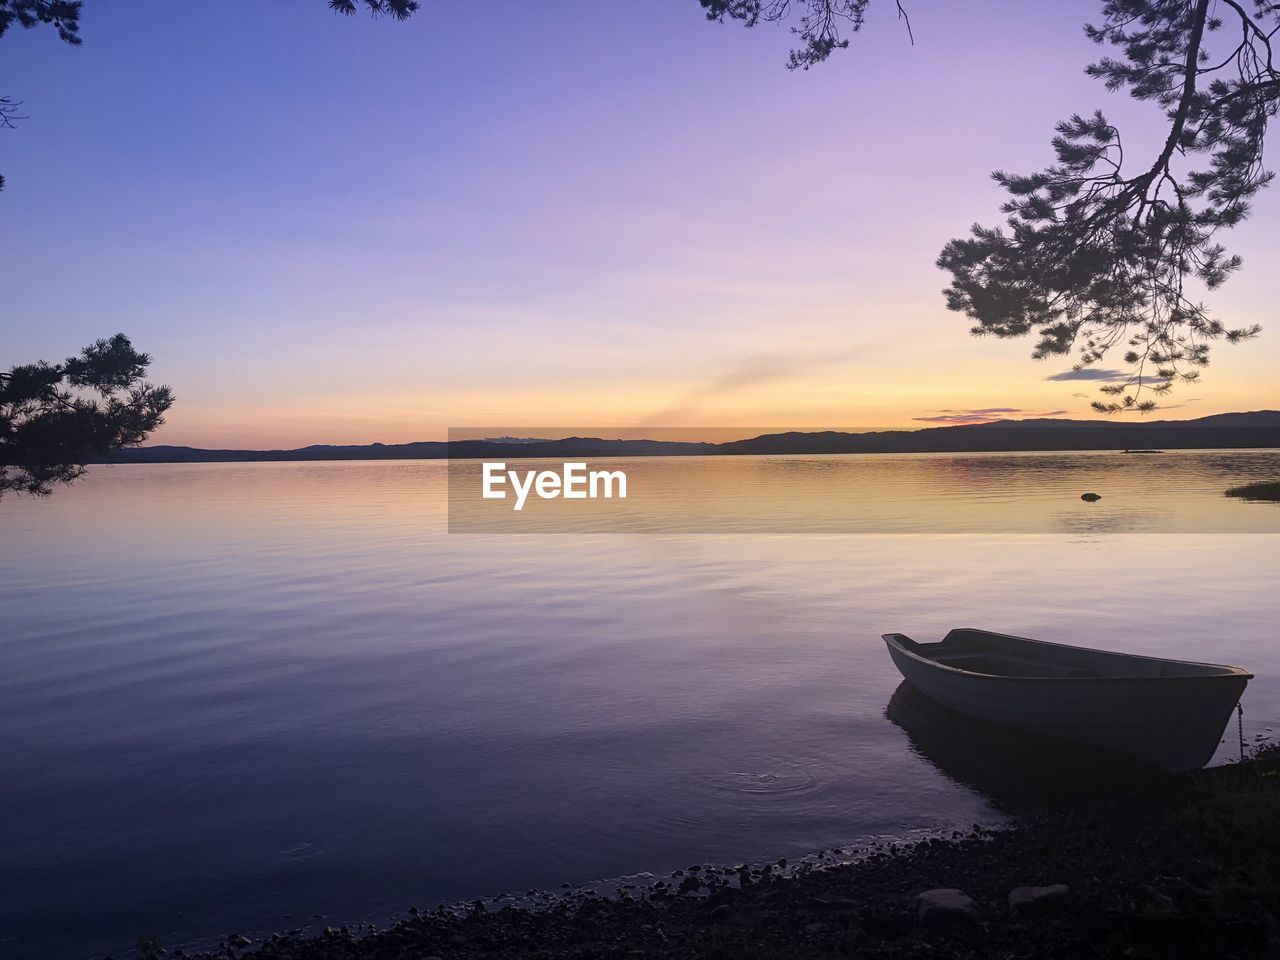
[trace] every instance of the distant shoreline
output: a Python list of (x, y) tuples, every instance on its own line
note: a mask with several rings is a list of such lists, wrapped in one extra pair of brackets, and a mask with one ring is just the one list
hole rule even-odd
[[(504, 453), (467, 456), (305, 457), (300, 456), (190, 459), (133, 458), (114, 460), (100, 458), (89, 461), (90, 465), (111, 467), (120, 466), (234, 465), (239, 464), (337, 464), (346, 463), (479, 462), (497, 459), (517, 459), (521, 455)], [(1121, 455), (1134, 452), (1110, 447), (1095, 448), (1055, 449), (928, 450), (906, 451), (828, 452), (770, 454), (751, 452), (712, 454), (658, 454), (612, 453), (568, 454), (562, 455), (615, 459), (641, 458), (646, 459), (679, 458), (790, 456), (920, 456), (1021, 454), (1029, 456), (1086, 454)], [(1280, 452), (1280, 444), (1268, 445), (1179, 447), (1150, 452), (1169, 455), (1202, 453), (1263, 452)], [(552, 460), (560, 458), (545, 453), (524, 459)]]
[(1214, 450), (1280, 448), (1280, 411), (1269, 410), (1216, 415), (1192, 420), (1137, 423), (1043, 419), (860, 433), (832, 431), (778, 433), (719, 443), (644, 439), (628, 440), (578, 436), (543, 440), (485, 440), (427, 441), (399, 444), (317, 445), (285, 450), (209, 449), (165, 445), (124, 449), (90, 462), (106, 463), (197, 463), (479, 459), (666, 456), (717, 456), (805, 454), (1042, 452)]

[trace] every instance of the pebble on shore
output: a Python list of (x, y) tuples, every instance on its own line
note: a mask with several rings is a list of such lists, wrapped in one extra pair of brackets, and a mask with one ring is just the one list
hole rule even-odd
[(1042, 886), (1019, 886), (1010, 892), (1007, 899), (1010, 911), (1016, 914), (1025, 914), (1044, 909), (1065, 898), (1071, 892), (1068, 885), (1061, 883)]
[(978, 907), (975, 901), (961, 890), (953, 888), (938, 888), (919, 894), (916, 898), (918, 905), (917, 919), (921, 927), (931, 928), (974, 919), (978, 913)]

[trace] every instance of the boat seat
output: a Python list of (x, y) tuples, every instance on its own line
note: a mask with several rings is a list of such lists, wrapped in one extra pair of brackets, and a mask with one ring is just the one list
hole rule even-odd
[(985, 651), (953, 650), (934, 654), (931, 658), (938, 663), (974, 673), (999, 676), (1032, 678), (1038, 677), (1090, 678), (1100, 676), (1096, 671), (1087, 667), (1054, 663), (1040, 659)]

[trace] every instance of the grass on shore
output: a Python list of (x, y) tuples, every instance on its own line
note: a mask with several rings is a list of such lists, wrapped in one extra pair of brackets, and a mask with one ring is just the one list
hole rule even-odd
[(1247, 484), (1231, 488), (1225, 491), (1225, 496), (1257, 501), (1263, 501), (1280, 502), (1280, 481), (1260, 482)]

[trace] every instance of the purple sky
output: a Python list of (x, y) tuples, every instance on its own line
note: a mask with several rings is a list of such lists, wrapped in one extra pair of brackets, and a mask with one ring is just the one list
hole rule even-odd
[[(1047, 379), (1070, 365), (1029, 361), (1030, 343), (971, 339), (966, 319), (945, 310), (935, 258), (945, 240), (999, 217), (990, 169), (1032, 170), (1046, 163), (1054, 121), (1102, 105), (1122, 121), (1130, 144), (1159, 128), (1150, 108), (1107, 93), (1081, 70), (1098, 51), (1080, 31), (1098, 4), (913, 4), (914, 48), (883, 0), (850, 50), (806, 74), (783, 69), (790, 38), (783, 29), (708, 25), (694, 0), (464, 4), (427, 3), (409, 24), (332, 16), (322, 0), (186, 5), (140, 0), (128, 4), (86, 3), (81, 49), (63, 46), (49, 30), (6, 35), (0, 87), (23, 100), (30, 119), (0, 136), (7, 187), (0, 197), (3, 363), (64, 356), (94, 338), (122, 330), (155, 356), (154, 371), (180, 398), (157, 442), (252, 446), (442, 438), (448, 426), (504, 423), (894, 427), (999, 408), (1010, 416), (1087, 411), (1098, 383)], [(1201, 385), (1174, 392), (1168, 417), (1272, 406), (1280, 349), (1271, 330), (1253, 345), (1220, 348)], [(1276, 190), (1261, 195), (1253, 219), (1228, 239), (1246, 266), (1210, 303), (1233, 325), (1268, 321), (1277, 296)]]

